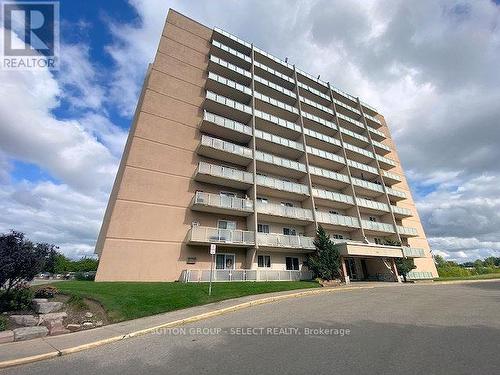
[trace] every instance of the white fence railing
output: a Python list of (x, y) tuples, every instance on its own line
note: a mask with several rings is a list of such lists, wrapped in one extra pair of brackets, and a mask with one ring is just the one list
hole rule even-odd
[(315, 238), (296, 235), (286, 235), (275, 233), (257, 233), (257, 241), (260, 246), (264, 246), (286, 248), (316, 249), (313, 242)]
[(313, 215), (311, 210), (298, 207), (293, 207), (285, 206), (278, 204), (257, 202), (257, 212), (259, 213), (272, 215), (292, 218), (313, 221)]
[(254, 238), (254, 231), (249, 231), (226, 229), (198, 226), (193, 226), (190, 231), (190, 241), (194, 242), (209, 243), (223, 243), (247, 245), (253, 245), (255, 241)]
[(196, 192), (194, 199), (193, 204), (223, 208), (238, 210), (243, 211), (253, 211), (253, 201), (249, 199), (240, 198), (236, 197), (231, 197), (222, 195), (203, 192)]
[(433, 277), (432, 272), (423, 272), (415, 271), (411, 271), (407, 274), (407, 278), (412, 280), (421, 279), (433, 279)]
[[(213, 281), (218, 282), (256, 281), (291, 281), (308, 280), (312, 279), (312, 272), (307, 270), (271, 270), (259, 269), (249, 270), (241, 269), (225, 270), (217, 269), (213, 271)], [(209, 282), (210, 278), (210, 269), (206, 270), (183, 270), (179, 281), (188, 282)]]

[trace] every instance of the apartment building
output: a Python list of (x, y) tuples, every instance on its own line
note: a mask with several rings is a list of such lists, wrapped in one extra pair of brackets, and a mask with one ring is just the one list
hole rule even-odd
[[(100, 260), (97, 281), (207, 281), (211, 263), (210, 244), (216, 244), (215, 266), (217, 280), (293, 280), (311, 277), (303, 262), (314, 249), (313, 238), (319, 224), (330, 234), (342, 256), (343, 274), (350, 280), (397, 280), (395, 258), (412, 257), (417, 267), (409, 276), (414, 279), (437, 277), (437, 273), (423, 229), (394, 144), (383, 116), (372, 106), (324, 81), (223, 30), (204, 26), (170, 9), (154, 61), (148, 71), (96, 246)], [(403, 246), (387, 246), (387, 240), (399, 241)]]

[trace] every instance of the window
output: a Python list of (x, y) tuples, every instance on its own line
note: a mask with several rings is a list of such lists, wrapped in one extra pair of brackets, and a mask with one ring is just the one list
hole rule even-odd
[(236, 222), (234, 221), (222, 220), (218, 220), (218, 228), (221, 229), (235, 230), (236, 228)]
[(339, 215), (339, 212), (335, 210), (330, 210), (329, 213), (335, 215)]
[(283, 234), (286, 235), (296, 235), (296, 230), (292, 228), (288, 228), (284, 227), (283, 230)]
[(369, 221), (376, 222), (377, 222), (377, 218), (372, 216), (370, 216), (369, 219)]
[(287, 202), (281, 202), (281, 204), (280, 202), (281, 206), (290, 207), (294, 207), (293, 203)]
[(299, 259), (295, 257), (286, 257), (286, 270), (299, 270)]
[(270, 233), (270, 229), (268, 224), (258, 224), (258, 228), (257, 228), (259, 233)]
[(228, 254), (222, 253), (220, 254), (216, 254), (216, 269), (235, 269), (235, 255), (233, 254)]
[(344, 236), (339, 234), (333, 234), (332, 237), (334, 239), (344, 239)]
[(271, 260), (269, 255), (258, 255), (257, 259), (258, 261), (258, 267), (263, 268), (270, 268), (271, 266)]
[(231, 192), (223, 191), (221, 191), (220, 194), (220, 196), (229, 197), (236, 197), (236, 194)]
[(257, 201), (261, 203), (267, 204), (268, 203), (268, 199), (266, 198), (261, 197), (257, 197)]
[(374, 238), (374, 239), (375, 244), (382, 245), (383, 245), (383, 243), (382, 239), (378, 238)]

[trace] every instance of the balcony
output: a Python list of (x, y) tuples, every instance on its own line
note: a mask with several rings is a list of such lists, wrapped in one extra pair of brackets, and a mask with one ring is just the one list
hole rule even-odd
[(371, 197), (375, 197), (379, 196), (384, 193), (384, 189), (383, 189), (382, 185), (374, 183), (353, 177), (351, 179), (353, 184), (355, 187), (356, 191), (364, 195)]
[(392, 172), (387, 172), (389, 171), (382, 170), (382, 176), (384, 180), (385, 184), (390, 186), (397, 183), (401, 182), (402, 180), (401, 176)]
[(227, 167), (212, 164), (204, 162), (199, 162), (199, 163), (194, 180), (213, 184), (231, 187), (242, 190), (246, 190), (252, 186), (253, 186), (253, 175), (252, 173)]
[(308, 145), (316, 147), (325, 148), (334, 152), (339, 150), (342, 146), (341, 142), (337, 139), (319, 132), (313, 130), (308, 128), (304, 128), (304, 133), (306, 136), (306, 141)]
[(374, 140), (380, 142), (386, 139), (387, 138), (385, 134), (382, 132), (372, 127), (368, 126), (368, 129), (370, 133), (370, 135), (373, 141)]
[(326, 168), (331, 168), (340, 169), (345, 166), (345, 162), (344, 158), (333, 153), (325, 151), (324, 150), (309, 146), (306, 146), (306, 150), (308, 154), (309, 162), (315, 165)]
[(340, 121), (339, 120), (339, 125), (340, 125), (356, 132), (357, 131), (358, 132), (365, 131), (365, 127), (363, 123), (359, 121), (352, 119), (352, 118), (341, 113), (337, 113), (337, 116)]
[(219, 28), (215, 27), (214, 30), (214, 37), (221, 41), (225, 44), (237, 50), (246, 54), (250, 54), (252, 47), (251, 43), (246, 42), (239, 38)]
[(362, 175), (367, 177), (370, 178), (374, 178), (379, 176), (378, 170), (375, 168), (365, 164), (355, 161), (349, 159), (348, 158), (347, 163), (350, 167), (359, 171)]
[(374, 159), (374, 155), (372, 152), (350, 144), (351, 143), (344, 142), (344, 145), (346, 152), (348, 158), (361, 163), (369, 163), (373, 161)]
[(362, 227), (367, 231), (371, 232), (380, 233), (395, 233), (394, 226), (391, 224), (384, 223), (367, 220), (362, 219), (361, 222)]
[(382, 122), (378, 119), (366, 113), (364, 113), (365, 119), (367, 120), (367, 124), (376, 128), (378, 128), (382, 126)]
[(302, 132), (301, 126), (295, 123), (270, 114), (259, 110), (255, 110), (255, 114), (256, 128), (287, 138), (295, 139), (299, 137)]
[(269, 203), (257, 202), (257, 211), (259, 214), (259, 220), (275, 222), (295, 224), (298, 225), (304, 225), (308, 224), (313, 221), (313, 215), (312, 210), (298, 207), (291, 207), (278, 204)]
[(248, 86), (251, 84), (252, 78), (251, 72), (245, 69), (241, 68), (222, 59), (212, 55), (210, 55), (208, 66), (208, 70), (218, 75), (222, 76), (246, 86)]
[(257, 242), (260, 247), (266, 247), (278, 249), (289, 249), (302, 250), (305, 252), (309, 252), (315, 250), (315, 247), (313, 242), (315, 238), (296, 235), (286, 235), (275, 233), (257, 233)]
[(411, 210), (409, 209), (397, 206), (391, 205), (392, 210), (395, 217), (398, 218), (402, 218), (409, 217), (413, 215)]
[(391, 152), (392, 151), (390, 147), (380, 142), (373, 140), (372, 141), (372, 142), (375, 148), (376, 152), (382, 155), (385, 155)]
[(343, 102), (336, 99), (334, 99), (336, 111), (338, 112), (348, 116), (359, 118), (361, 117), (361, 113), (358, 109), (351, 106)]
[(393, 202), (398, 201), (406, 199), (406, 193), (402, 191), (387, 187), (386, 186), (386, 190), (389, 197), (392, 203)]
[(387, 204), (380, 202), (366, 199), (358, 197), (356, 197), (356, 201), (359, 207), (361, 212), (367, 213), (380, 214), (381, 211), (387, 213), (391, 211), (389, 211), (389, 207)]
[(256, 106), (258, 109), (266, 111), (285, 119), (289, 121), (296, 121), (299, 115), (299, 110), (295, 107), (258, 92), (254, 92), (254, 96), (256, 101), (257, 101)]
[(343, 136), (344, 141), (353, 145), (360, 147), (365, 147), (370, 144), (369, 143), (369, 139), (366, 137), (357, 133), (351, 131), (342, 127), (338, 127)]
[(328, 227), (332, 227), (335, 229), (346, 230), (346, 228), (350, 228), (350, 230), (354, 230), (356, 228), (360, 228), (358, 219), (354, 217), (334, 214), (327, 212), (320, 211), (316, 211), (316, 220), (321, 223), (326, 225)]
[(210, 112), (215, 112), (219, 114), (224, 117), (229, 118), (236, 121), (244, 123), (248, 123), (252, 117), (252, 108), (248, 106), (210, 91), (207, 91), (204, 106), (205, 109)]
[(315, 114), (326, 119), (328, 119), (333, 118), (334, 114), (334, 111), (330, 108), (326, 106), (320, 104), (315, 101), (309, 99), (305, 97), (300, 96), (300, 100), (303, 104), (307, 106), (305, 109), (307, 112)]
[(288, 198), (294, 200), (303, 200), (307, 196), (309, 196), (309, 190), (307, 186), (299, 183), (292, 182), (258, 174), (256, 177), (257, 189), (259, 194), (272, 196), (282, 198)]
[(311, 177), (312, 183), (329, 187), (336, 189), (340, 189), (345, 188), (346, 185), (349, 184), (349, 180), (348, 176), (340, 173), (310, 165), (309, 166), (309, 170)]
[(317, 90), (310, 86), (306, 84), (299, 81), (298, 82), (298, 87), (305, 90), (310, 93), (320, 98), (324, 101), (332, 103), (331, 102), (330, 96), (318, 90)]
[(260, 151), (256, 151), (255, 156), (256, 161), (257, 165), (257, 171), (261, 172), (265, 172), (273, 174), (277, 174), (286, 177), (290, 177), (296, 179), (302, 177), (306, 174), (306, 168), (305, 164), (292, 160), (283, 158), (272, 154), (266, 153)]
[(211, 52), (215, 53), (219, 57), (225, 60), (230, 63), (237, 65), (245, 69), (249, 70), (251, 67), (251, 63), (252, 61), (251, 57), (232, 48), (216, 40), (212, 40), (212, 45)]
[(224, 245), (247, 247), (253, 246), (255, 242), (255, 233), (252, 231), (236, 230), (215, 228), (211, 227), (193, 226), (188, 233), (188, 238), (189, 244), (196, 245), (208, 245), (214, 243)]
[(418, 236), (418, 233), (416, 228), (401, 226), (398, 225), (397, 227), (399, 235), (403, 237), (414, 237)]
[(264, 78), (254, 75), (255, 90), (269, 96), (274, 96), (278, 100), (286, 103), (292, 105), (296, 102), (297, 95), (292, 91), (287, 89), (282, 86), (272, 82)]
[(354, 204), (354, 200), (352, 196), (343, 194), (342, 193), (334, 192), (316, 188), (312, 189), (313, 196), (315, 199), (315, 203), (318, 204), (325, 205), (330, 207), (341, 208), (348, 208)]
[(337, 132), (338, 128), (334, 122), (331, 122), (302, 110), (302, 115), (305, 127), (312, 129), (321, 133), (327, 133), (333, 136)]
[(257, 129), (255, 130), (256, 142), (256, 149), (264, 151), (284, 155), (289, 158), (296, 159), (303, 155), (304, 151), (304, 147), (302, 143), (283, 137)]
[(196, 153), (214, 159), (221, 160), (244, 166), (249, 165), (253, 158), (253, 153), (252, 149), (205, 135), (202, 135), (201, 142)]
[(241, 143), (248, 143), (252, 138), (252, 128), (246, 125), (230, 119), (205, 111), (204, 114), (200, 129), (203, 132), (223, 138), (232, 140)]
[(248, 87), (226, 78), (216, 74), (210, 71), (207, 78), (206, 85), (207, 90), (215, 92), (224, 96), (232, 98), (239, 102), (248, 103), (252, 96), (252, 90)]
[(407, 257), (414, 258), (425, 257), (425, 253), (424, 249), (419, 248), (405, 247), (403, 245), (402, 250), (403, 248), (403, 254)]
[(397, 166), (397, 162), (391, 159), (377, 154), (377, 156), (376, 157), (379, 162), (381, 168), (384, 169), (390, 169)]
[(249, 199), (227, 196), (197, 191), (192, 202), (191, 208), (196, 211), (208, 212), (241, 216), (247, 216), (253, 213), (253, 201)]
[(268, 66), (258, 61), (254, 61), (255, 73), (260, 76), (281, 86), (291, 89), (295, 86), (295, 80), (292, 78), (280, 72), (275, 70)]

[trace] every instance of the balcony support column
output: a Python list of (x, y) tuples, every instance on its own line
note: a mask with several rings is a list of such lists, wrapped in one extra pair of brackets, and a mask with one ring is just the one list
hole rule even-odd
[(396, 221), (395, 217), (385, 183), (383, 177), (383, 173), (379, 161), (376, 156), (377, 156), (376, 150), (372, 139), (364, 113), (359, 96), (357, 99), (358, 108), (361, 114), (362, 121), (364, 125), (370, 145), (372, 153), (374, 154), (376, 166), (379, 174), (380, 182), (383, 188), (385, 198), (388, 205), (390, 211), (390, 215), (392, 219), (392, 224), (394, 228), (397, 240), (401, 245), (402, 243), (401, 237), (398, 230)]
[(349, 277), (348, 279), (347, 269), (345, 263), (345, 259), (344, 257), (340, 257), (342, 273), (342, 275), (346, 284), (349, 284), (350, 282)]
[[(364, 230), (362, 224), (360, 211), (357, 200), (356, 195), (355, 189), (353, 184), (352, 177), (349, 165), (347, 161), (347, 154), (344, 142), (342, 132), (338, 129), (339, 136), (342, 148), (343, 156), (346, 164), (347, 174), (349, 181), (351, 192), (354, 202), (356, 213), (358, 220), (360, 228), (362, 239), (366, 242), (368, 242), (366, 238)], [(340, 123), (338, 118), (336, 105), (334, 100), (333, 91), (331, 88), (329, 81), (328, 83), (328, 89), (330, 97), (331, 103), (331, 108), (334, 112), (334, 117), (337, 127), (340, 127)]]
[(395, 258), (391, 258), (391, 267), (392, 271), (395, 276), (396, 280), (394, 281), (398, 282), (401, 282), (401, 280), (400, 280), (397, 268), (395, 261)]

